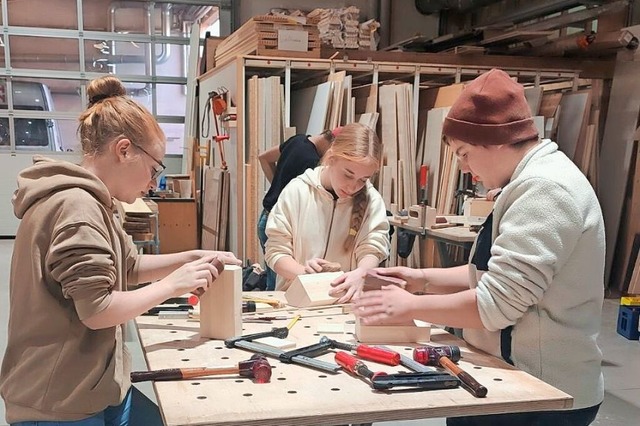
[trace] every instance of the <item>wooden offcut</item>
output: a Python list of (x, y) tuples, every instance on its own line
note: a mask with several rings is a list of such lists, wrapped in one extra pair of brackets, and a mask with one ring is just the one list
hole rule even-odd
[(413, 323), (404, 325), (380, 325), (370, 326), (362, 324), (361, 319), (356, 319), (355, 335), (357, 340), (362, 343), (388, 343), (392, 344), (401, 343), (426, 343), (430, 341), (431, 327), (429, 324), (419, 321), (414, 321)]
[(325, 272), (327, 273), (308, 274), (300, 275), (295, 278), (286, 292), (285, 297), (289, 305), (300, 308), (316, 306), (330, 305), (334, 303), (338, 298), (332, 297), (328, 294), (331, 287), (331, 282), (345, 273), (341, 272)]
[(201, 337), (214, 339), (225, 339), (243, 334), (242, 333), (242, 270), (239, 266), (231, 265), (226, 265), (224, 270), (212, 284), (210, 288), (200, 297), (200, 333)]

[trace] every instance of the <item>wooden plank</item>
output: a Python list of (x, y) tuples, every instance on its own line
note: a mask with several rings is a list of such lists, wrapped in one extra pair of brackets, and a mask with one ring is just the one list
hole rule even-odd
[(529, 87), (524, 90), (526, 100), (531, 110), (532, 115), (535, 116), (539, 115), (541, 103), (543, 95), (543, 91), (542, 87), (538, 86)]
[(440, 177), (440, 173), (442, 142), (442, 129), (445, 118), (451, 108), (447, 107), (445, 108), (435, 108), (429, 111), (427, 115), (426, 136), (425, 142), (424, 157), (422, 163), (428, 166), (428, 180), (429, 184), (428, 191), (428, 199), (431, 205), (435, 207), (438, 196)]
[(588, 112), (590, 95), (590, 91), (578, 91), (564, 94), (560, 102), (560, 111), (557, 136), (557, 142), (559, 147), (568, 157), (576, 162), (581, 159), (582, 152), (577, 151), (578, 146), (583, 126), (586, 121), (585, 116)]
[(316, 90), (306, 130), (306, 134), (315, 135), (319, 134), (326, 129), (327, 117), (328, 111), (330, 111), (333, 86), (334, 82), (327, 82), (316, 86)]
[(204, 171), (204, 192), (203, 205), (206, 206), (203, 210), (202, 217), (202, 225), (201, 248), (211, 250), (219, 250), (218, 241), (220, 222), (223, 182), (223, 172), (220, 168), (210, 167), (206, 167)]
[[(599, 197), (603, 211), (607, 247), (614, 247), (617, 238), (626, 185), (628, 177), (633, 147), (632, 143), (640, 109), (640, 81), (638, 77), (638, 62), (632, 62), (618, 61), (610, 93), (608, 111), (600, 153), (599, 188)], [(609, 282), (613, 254), (614, 250), (607, 250), (606, 259), (605, 282)]]
[(149, 215), (153, 213), (151, 210), (142, 198), (138, 198), (131, 204), (124, 202), (120, 202), (120, 203), (125, 214), (149, 214)]

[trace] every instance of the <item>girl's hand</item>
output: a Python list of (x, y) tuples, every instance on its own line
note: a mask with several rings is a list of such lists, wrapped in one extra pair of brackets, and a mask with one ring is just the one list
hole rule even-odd
[(387, 285), (378, 290), (363, 292), (354, 300), (354, 308), (353, 313), (360, 318), (365, 325), (375, 325), (381, 323), (400, 323), (410, 321), (414, 319), (413, 302), (419, 297), (410, 293), (395, 285)]
[(340, 298), (335, 302), (339, 304), (345, 303), (352, 299), (353, 297), (361, 292), (364, 282), (364, 277), (367, 270), (363, 268), (358, 268), (352, 271), (347, 272), (334, 280), (331, 284), (332, 288), (329, 292), (329, 296)]
[(242, 266), (242, 261), (236, 258), (236, 257), (232, 252), (226, 251), (199, 250), (198, 251), (199, 257), (216, 256), (219, 260), (225, 264), (230, 265)]
[(171, 273), (161, 281), (171, 289), (171, 293), (174, 298), (190, 292), (197, 295), (203, 294), (211, 285), (214, 280), (219, 276), (219, 271), (217, 265), (222, 267), (216, 255), (208, 255), (194, 261), (186, 263)]
[(374, 268), (373, 272), (383, 276), (388, 276), (403, 279), (406, 283), (405, 290), (410, 293), (423, 292), (427, 281), (423, 269), (417, 269), (401, 266), (395, 266), (397, 267), (381, 268)]
[(331, 263), (326, 260), (321, 258), (314, 258), (306, 261), (304, 266), (305, 270), (305, 273), (309, 274), (318, 273), (322, 272), (322, 266), (329, 263)]

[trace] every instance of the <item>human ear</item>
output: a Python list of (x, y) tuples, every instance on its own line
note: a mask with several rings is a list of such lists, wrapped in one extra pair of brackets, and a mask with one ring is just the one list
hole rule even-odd
[(117, 140), (114, 144), (114, 151), (116, 156), (120, 161), (124, 161), (131, 156), (129, 150), (132, 144), (130, 140), (125, 138)]

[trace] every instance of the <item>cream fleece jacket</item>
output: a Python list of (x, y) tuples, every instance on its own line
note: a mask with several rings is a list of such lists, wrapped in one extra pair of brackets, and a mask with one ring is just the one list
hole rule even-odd
[[(354, 248), (347, 250), (343, 246), (348, 235), (353, 204), (352, 199), (336, 199), (320, 184), (320, 174), (324, 167), (320, 166), (314, 169), (310, 169), (290, 182), (281, 193), (276, 204), (269, 215), (266, 230), (268, 238), (266, 246), (266, 262), (272, 268), (279, 259), (285, 256), (291, 256), (301, 264), (312, 258), (321, 258), (341, 264), (344, 271), (355, 270), (359, 261), (367, 255), (372, 255), (383, 261), (388, 257), (390, 248), (389, 235), (389, 226), (383, 199), (370, 182), (366, 183), (369, 200), (362, 224), (356, 235)], [(291, 283), (278, 275), (276, 283), (276, 290), (286, 290)]]
[(510, 181), (503, 189), (495, 204), (492, 234), (494, 239), (487, 271), (481, 277), (476, 286), (478, 307), (485, 329), (496, 332), (512, 324), (512, 356), (515, 366), (574, 396), (574, 409), (589, 407), (602, 402), (605, 393), (601, 367), (602, 355), (596, 341), (600, 328), (604, 286), (605, 239), (603, 218), (598, 200), (589, 182), (576, 166), (550, 140), (545, 140), (529, 152), (516, 168)]

